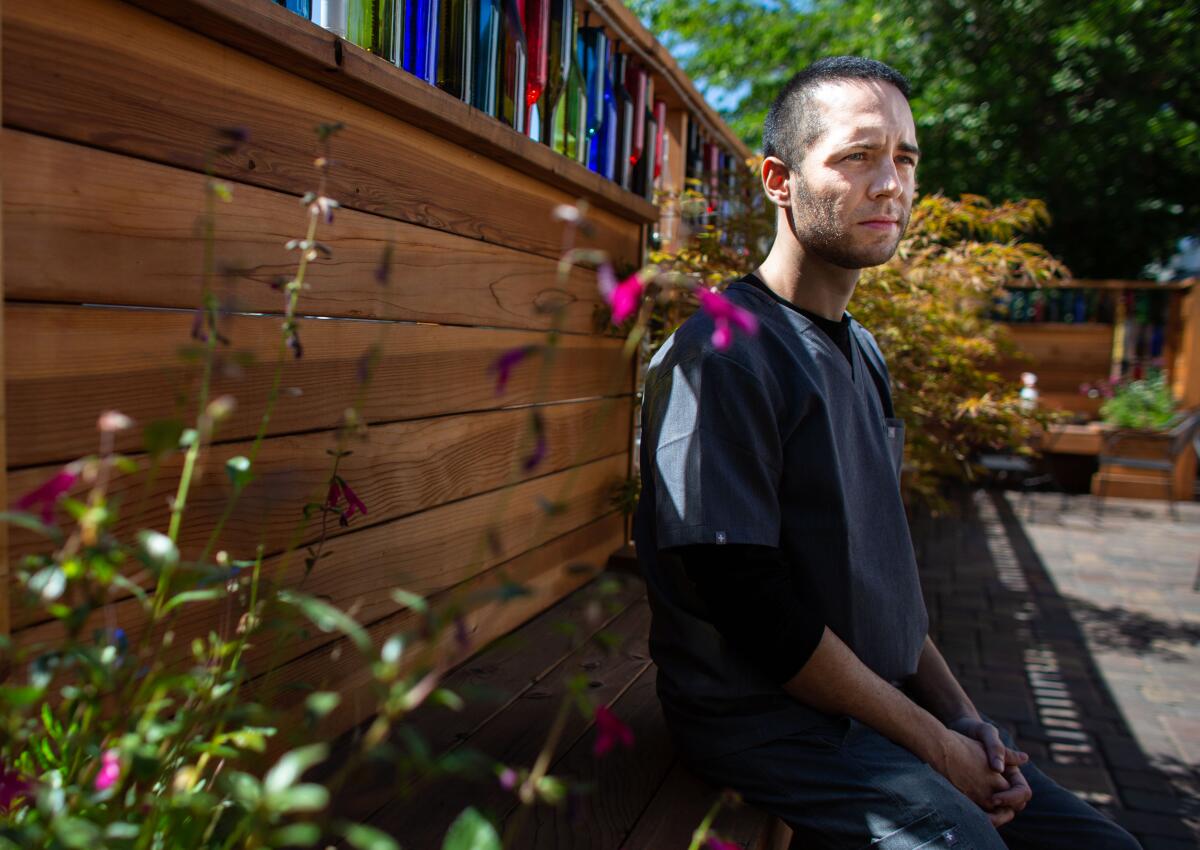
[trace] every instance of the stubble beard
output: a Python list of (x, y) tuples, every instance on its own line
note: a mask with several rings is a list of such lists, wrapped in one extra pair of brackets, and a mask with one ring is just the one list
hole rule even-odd
[(833, 197), (822, 197), (813, 192), (803, 178), (798, 177), (795, 198), (792, 208), (794, 236), (807, 254), (812, 254), (835, 266), (850, 270), (856, 270), (883, 264), (893, 256), (908, 224), (910, 211), (902, 209), (895, 239), (869, 245), (855, 245), (853, 231), (846, 228), (842, 221), (837, 199)]

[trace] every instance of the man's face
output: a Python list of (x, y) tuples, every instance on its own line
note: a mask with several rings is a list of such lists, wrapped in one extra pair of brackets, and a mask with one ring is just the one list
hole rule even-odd
[(915, 174), (918, 156), (914, 121), (908, 104), (901, 92), (889, 83), (873, 81), (848, 81), (822, 84), (813, 93), (820, 117), (820, 135), (791, 173), (793, 184), (791, 208), (796, 238), (807, 253), (814, 254), (841, 268), (856, 269), (882, 264), (892, 256), (907, 225), (915, 189)]

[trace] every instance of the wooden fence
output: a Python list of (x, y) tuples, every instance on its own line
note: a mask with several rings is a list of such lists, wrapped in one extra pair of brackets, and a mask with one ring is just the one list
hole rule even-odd
[[(581, 244), (607, 251), (619, 267), (640, 263), (656, 207), (266, 0), (150, 2), (2, 0), (2, 158), (6, 504), (98, 447), (97, 414), (116, 408), (143, 425), (166, 418), (192, 419), (198, 367), (183, 358), (202, 293), (206, 168), (232, 188), (233, 200), (216, 212), (217, 281), (229, 345), (219, 360), (213, 393), (235, 395), (237, 406), (206, 453), (179, 542), (185, 557), (199, 554), (230, 493), (223, 461), (247, 453), (269, 392), (279, 347), (283, 295), (276, 286), (296, 262), (284, 243), (304, 235), (305, 212), (297, 198), (317, 186), (315, 126), (337, 121), (327, 193), (344, 206), (319, 237), (333, 253), (312, 265), (300, 304), (303, 357), (287, 364), (279, 403), (255, 466), (256, 477), (227, 524), (221, 544), (233, 558), (248, 558), (264, 544), (267, 570), (354, 613), (377, 642), (406, 627), (409, 615), (389, 595), (397, 586), (430, 596), (493, 583), (500, 574), (529, 583), (534, 595), (476, 612), (466, 624), (477, 647), (543, 609), (587, 578), (568, 564), (600, 564), (625, 541), (626, 525), (609, 498), (630, 467), (633, 370), (621, 357), (622, 340), (594, 329), (598, 298), (594, 271), (575, 270), (561, 286), (554, 277), (563, 234), (551, 210), (582, 197), (590, 203), (590, 233)], [(305, 501), (322, 500), (339, 422), (359, 391), (357, 364), (376, 342), (383, 349), (361, 414), (370, 430), (338, 470), (368, 505), (369, 514), (331, 531), (325, 556), (306, 580), (303, 557), (284, 558)], [(329, 634), (316, 634), (283, 647), (282, 654), (251, 653), (253, 672), (276, 669), (282, 681), (340, 690), (351, 710), (337, 713), (342, 727), (361, 719), (369, 672)], [(46, 545), (31, 534), (10, 529), (0, 602), (0, 628), (21, 645), (55, 639), (57, 626), (39, 608), (23, 605), (15, 567)], [(146, 491), (131, 477), (117, 477), (110, 490), (123, 506), (118, 532), (165, 527), (181, 461), (176, 455)], [(562, 307), (562, 330), (553, 367), (543, 382), (537, 358), (519, 366), (501, 397), (489, 368), (502, 352), (545, 341), (553, 307)], [(534, 471), (513, 470), (530, 403), (542, 404), (549, 454)], [(176, 623), (178, 647), (224, 624), (229, 611), (197, 604)], [(120, 593), (105, 616), (134, 634), (144, 619), (133, 597)], [(222, 127), (246, 128), (250, 141), (236, 153), (213, 153)], [(119, 437), (117, 448), (147, 467), (139, 426)], [(381, 286), (373, 274), (387, 245), (393, 245), (390, 287)], [(671, 112), (676, 129), (686, 127), (688, 104), (678, 101)], [(544, 506), (566, 493), (566, 508), (547, 517)]]

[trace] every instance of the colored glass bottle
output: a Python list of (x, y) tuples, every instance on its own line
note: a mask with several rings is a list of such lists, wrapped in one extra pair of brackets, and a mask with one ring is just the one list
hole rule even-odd
[(476, 34), (474, 49), (474, 86), (472, 104), (484, 112), (494, 117), (498, 114), (497, 102), (500, 36), (502, 28), (503, 0), (480, 0), (475, 28)]
[(656, 126), (654, 145), (653, 181), (657, 181), (661, 178), (664, 160), (664, 138), (667, 114), (667, 103), (662, 100), (656, 100), (654, 104), (654, 114)]
[(276, 0), (276, 4), (284, 6), (289, 10), (307, 19), (311, 17), (311, 8), (312, 4), (311, 0)]
[(556, 137), (557, 151), (586, 165), (588, 153), (587, 116), (587, 104), (585, 87), (579, 61), (571, 65), (566, 87), (558, 113), (561, 128)]
[(519, 132), (524, 132), (526, 111), (524, 98), (527, 63), (527, 48), (517, 0), (504, 0), (503, 7), (501, 35), (501, 48), (499, 52), (497, 114), (498, 118)]
[(342, 38), (347, 38), (347, 19), (348, 13), (347, 0), (316, 0), (312, 12), (312, 20), (319, 25)]
[(439, 0), (404, 0), (404, 35), (403, 68), (433, 85), (437, 80), (437, 42), (439, 10)]
[[(549, 70), (550, 12), (550, 0), (520, 0), (523, 9), (522, 22), (525, 32), (527, 48), (527, 64), (525, 88), (525, 101), (527, 113), (527, 126), (530, 109), (539, 102), (547, 85)], [(540, 117), (545, 119), (545, 110), (540, 110)]]
[(395, 64), (400, 64), (403, 45), (403, 19), (399, 6), (404, 0), (347, 0), (347, 40)]
[(614, 57), (613, 72), (613, 95), (617, 113), (617, 125), (616, 148), (613, 161), (613, 178), (622, 188), (629, 190), (632, 186), (632, 168), (634, 161), (631, 153), (634, 142), (633, 137), (637, 119), (634, 113), (633, 100), (625, 85), (630, 56), (617, 52)]
[(607, 60), (608, 40), (602, 27), (582, 27), (578, 33), (578, 57), (580, 62), (587, 110), (586, 119), (587, 146), (586, 163), (593, 171), (599, 171), (601, 141), (600, 130), (605, 114), (605, 65)]
[[(639, 160), (638, 167), (641, 173), (641, 182), (635, 189), (647, 200), (653, 202), (654, 198), (655, 184), (654, 170), (655, 166), (654, 159), (651, 155), (645, 155)], [(651, 151), (660, 137), (658, 123), (651, 112), (647, 111), (645, 117), (644, 150)]]
[(610, 53), (605, 59), (603, 103), (603, 122), (597, 135), (599, 140), (598, 160), (598, 172), (607, 179), (613, 180), (617, 177), (616, 160), (619, 126), (619, 107), (614, 88), (614, 56)]
[(542, 99), (542, 115), (543, 119), (541, 141), (551, 147), (559, 149), (558, 140), (564, 131), (560, 129), (565, 123), (563, 103), (575, 52), (575, 23), (574, 0), (550, 0), (550, 17), (548, 51), (548, 67), (546, 87)]
[(625, 87), (632, 101), (634, 120), (631, 137), (631, 146), (628, 154), (631, 164), (636, 165), (642, 156), (645, 148), (645, 120), (647, 105), (648, 74), (641, 65), (630, 58), (627, 65), (625, 76)]
[(438, 30), (437, 68), (436, 85), (468, 104), (472, 102), (474, 62), (473, 58), (476, 3), (471, 0), (440, 0)]

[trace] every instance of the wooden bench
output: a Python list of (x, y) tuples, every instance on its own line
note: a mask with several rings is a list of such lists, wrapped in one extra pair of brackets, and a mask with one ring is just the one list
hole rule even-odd
[[(438, 705), (425, 706), (412, 716), (410, 726), (427, 742), (431, 754), (477, 752), (487, 759), (461, 758), (463, 773), (446, 774), (407, 788), (390, 761), (366, 767), (351, 778), (334, 801), (339, 813), (392, 834), (406, 850), (436, 850), (455, 817), (469, 804), (486, 813), (503, 832), (519, 808), (514, 792), (503, 789), (488, 767), (492, 760), (518, 768), (532, 766), (572, 681), (583, 675), (593, 704), (607, 704), (635, 733), (633, 750), (618, 747), (601, 760), (592, 754), (596, 734), (591, 721), (572, 708), (548, 773), (586, 784), (591, 790), (568, 806), (540, 805), (527, 812), (514, 847), (589, 850), (687, 850), (693, 832), (720, 793), (684, 769), (672, 745), (655, 691), (655, 670), (647, 648), (650, 612), (641, 578), (610, 570), (455, 669), (444, 682), (448, 689), (464, 697), (465, 705), (457, 713)], [(767, 813), (746, 805), (723, 809), (713, 826), (722, 837), (748, 850), (783, 850), (791, 840), (791, 831)], [(615, 592), (600, 595), (600, 582), (620, 582)], [(402, 751), (407, 747), (400, 739), (394, 745)]]

